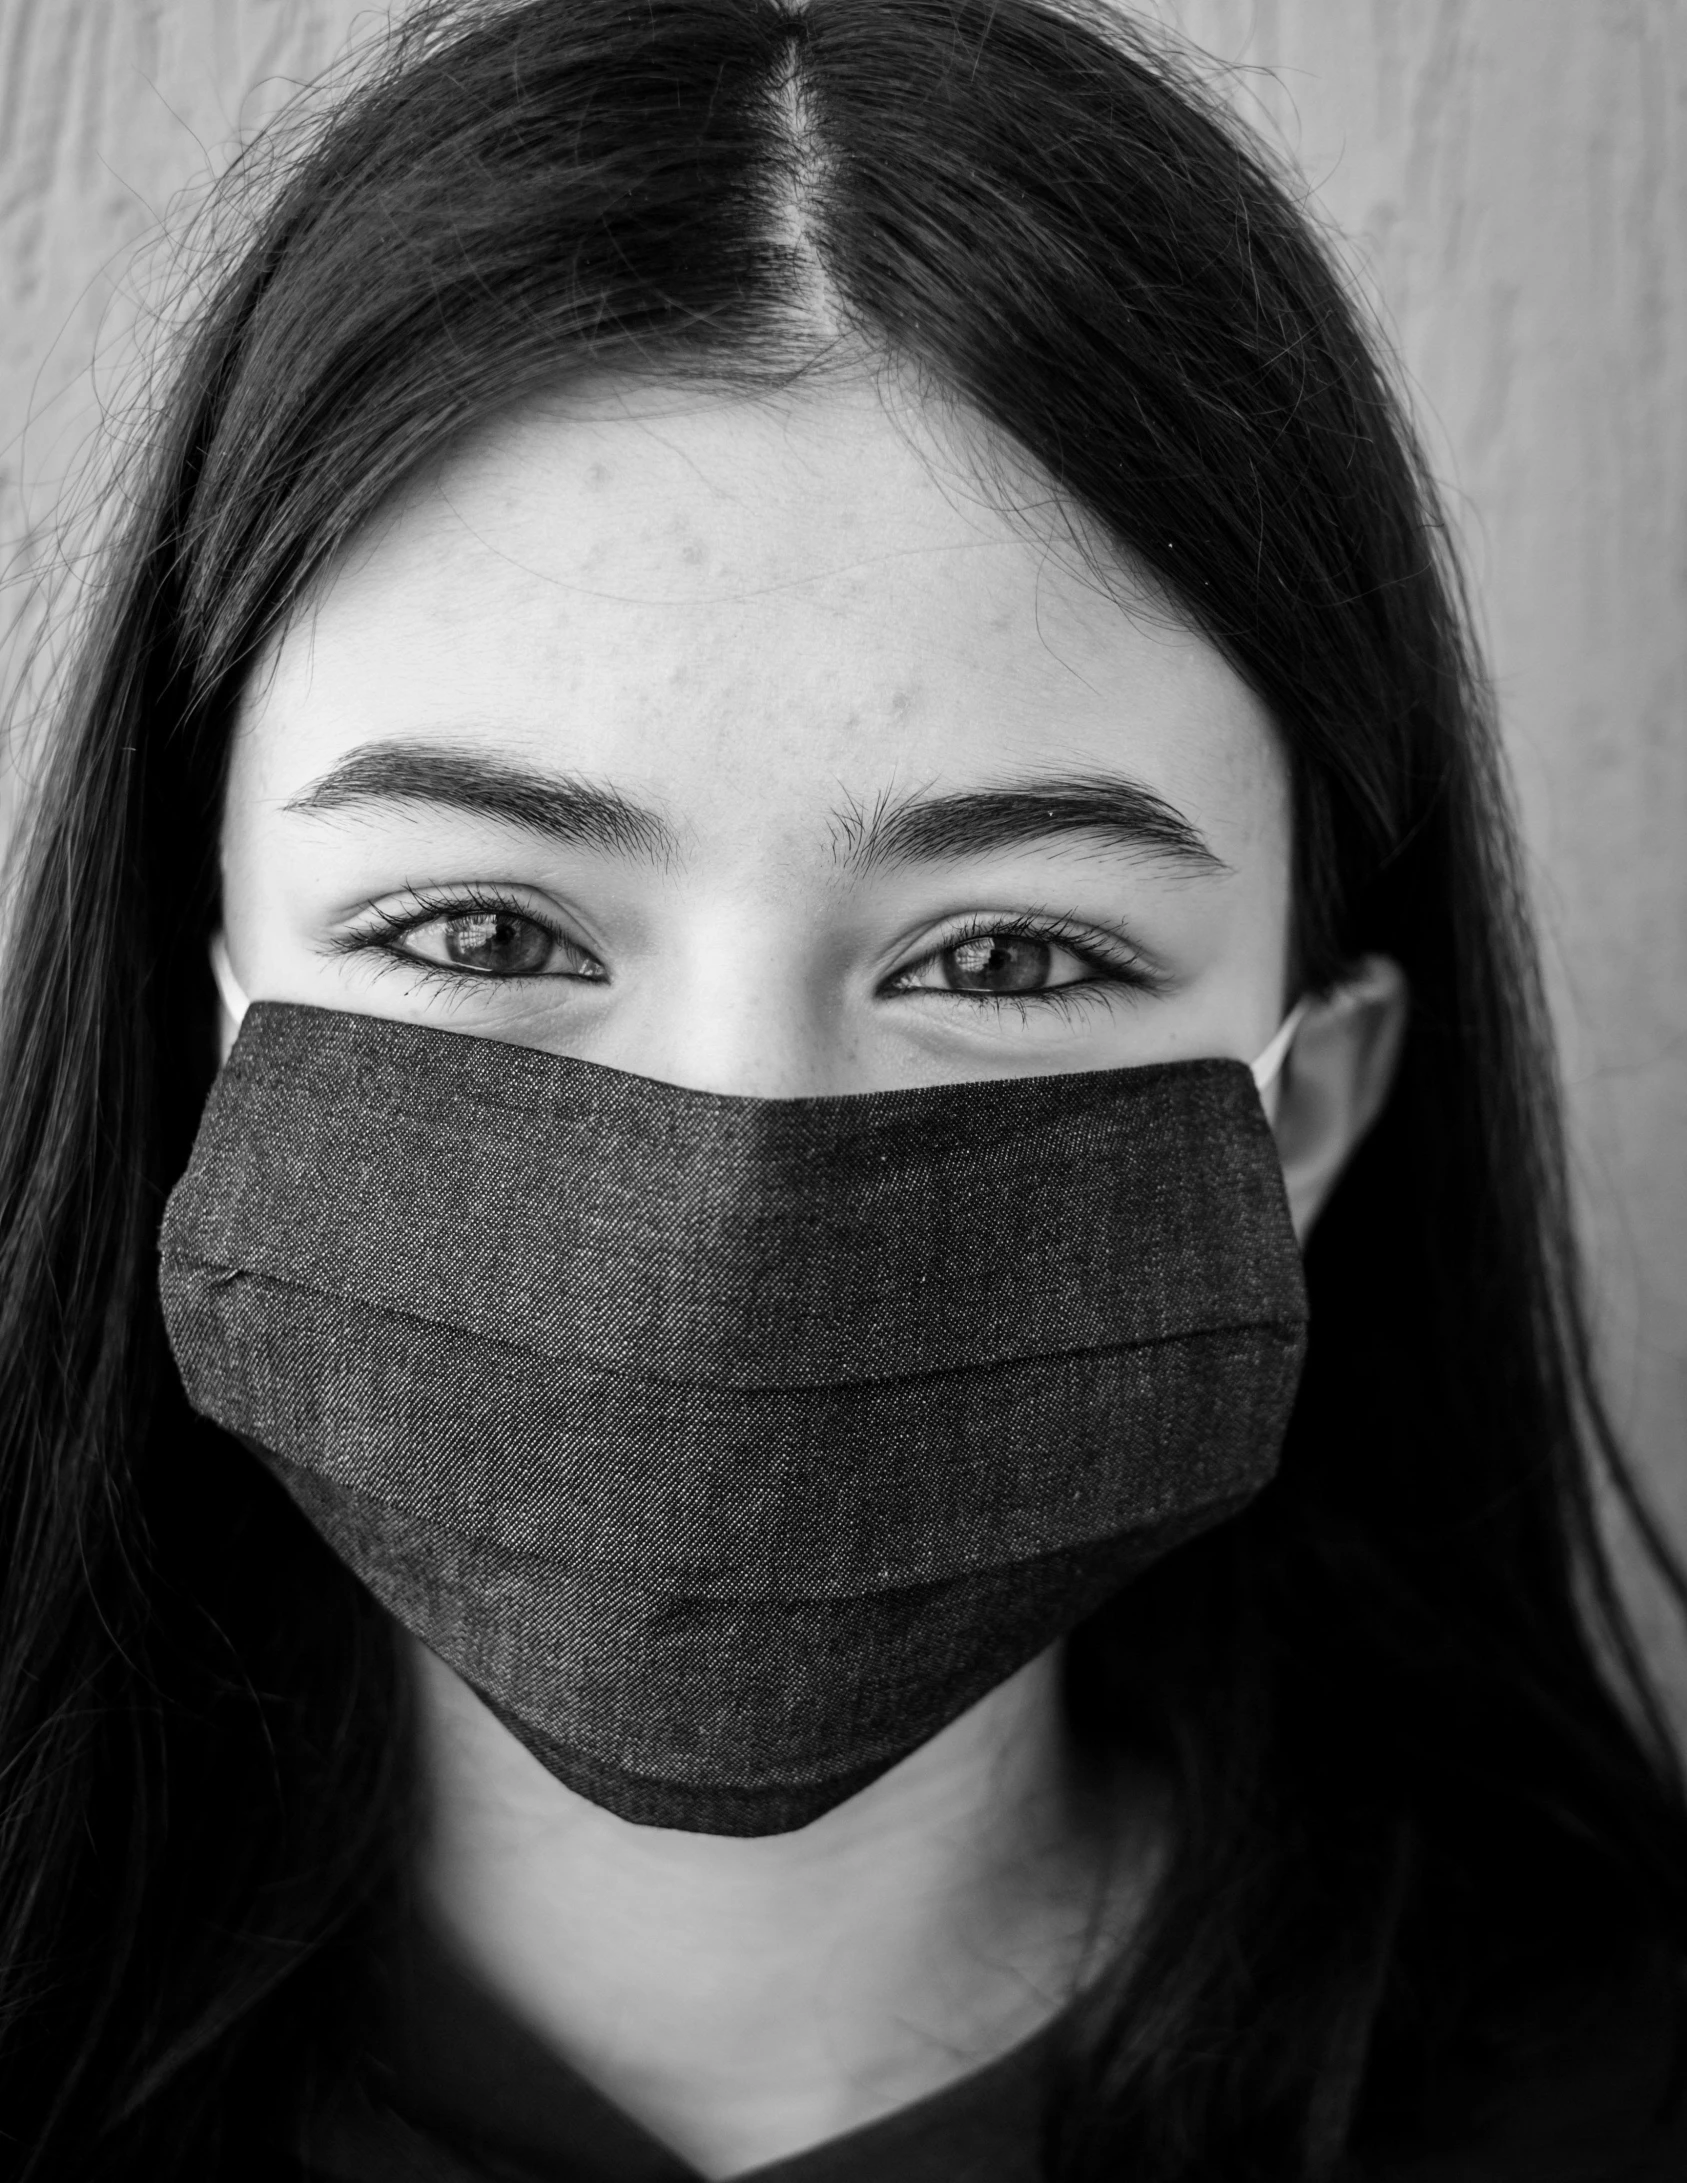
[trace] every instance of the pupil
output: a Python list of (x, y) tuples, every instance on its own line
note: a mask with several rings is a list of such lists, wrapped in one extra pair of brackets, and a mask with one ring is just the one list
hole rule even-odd
[(550, 935), (532, 921), (505, 911), (484, 911), (451, 919), (445, 929), (446, 950), (452, 962), (462, 967), (508, 975), (530, 974), (542, 970), (550, 952)]
[(995, 993), (1017, 993), (1040, 990), (1047, 983), (1051, 950), (1048, 942), (1029, 937), (1009, 935), (984, 935), (959, 943), (943, 952), (945, 974), (953, 990)]

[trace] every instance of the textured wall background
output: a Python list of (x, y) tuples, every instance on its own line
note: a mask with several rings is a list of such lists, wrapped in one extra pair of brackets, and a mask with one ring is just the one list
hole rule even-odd
[[(1687, 0), (1155, 0), (1155, 11), (1223, 60), (1242, 108), (1295, 156), (1395, 335), (1466, 537), (1499, 680), (1545, 926), (1612, 1392), (1660, 1498), (1687, 1534)], [(0, 575), (0, 684), (17, 673), (39, 607), (25, 577), (56, 557), (55, 525), (88, 494), (87, 447), (103, 407), (133, 391), (135, 342), (167, 297), (174, 268), (158, 224), (299, 81), (311, 77), (385, 12), (339, 0), (0, 0)]]

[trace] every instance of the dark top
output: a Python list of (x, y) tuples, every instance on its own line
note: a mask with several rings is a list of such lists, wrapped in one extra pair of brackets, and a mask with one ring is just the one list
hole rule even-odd
[[(699, 2183), (697, 2172), (566, 2066), (449, 1966), (430, 1960), (406, 1970), (404, 2025), (366, 2089), (343, 2101), (312, 2133), (305, 2168), (314, 2183)], [(1687, 2183), (1687, 2101), (1678, 2088), (1677, 2017), (1666, 1978), (1625, 1991), (1594, 2023), (1547, 2049), (1526, 2079), (1494, 2089), (1485, 2126), (1462, 2128), (1458, 2145), (1357, 2161), (1344, 2172), (1344, 2183)], [(746, 2172), (757, 2183), (1040, 2183), (1042, 2137), (1060, 2032), (1058, 2023), (996, 2062), (911, 2106), (789, 2158)]]

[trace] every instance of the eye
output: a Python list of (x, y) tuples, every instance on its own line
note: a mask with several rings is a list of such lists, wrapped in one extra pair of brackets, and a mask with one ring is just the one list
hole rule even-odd
[(607, 974), (601, 964), (585, 950), (536, 917), (506, 905), (464, 907), (394, 929), (386, 944), (398, 955), (442, 968), (488, 978), (521, 978), (553, 974), (601, 982)]
[(993, 933), (966, 939), (940, 951), (932, 961), (947, 990), (999, 994), (1025, 993), (1041, 990), (1054, 981), (1050, 975), (1058, 955), (1069, 955), (1044, 939), (1017, 933)]
[(1142, 982), (1130, 963), (1105, 960), (1098, 945), (1087, 949), (1065, 943), (1051, 931), (1004, 924), (966, 931), (890, 979), (892, 992), (946, 992), (981, 998), (1015, 998), (1057, 993), (1079, 984)]

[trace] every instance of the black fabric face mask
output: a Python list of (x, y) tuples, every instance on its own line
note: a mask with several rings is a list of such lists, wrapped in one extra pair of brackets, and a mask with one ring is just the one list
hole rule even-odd
[(261, 1002), (247, 1014), (163, 1223), (161, 1286), (171, 1341), (192, 1404), (260, 1452), (329, 1543), (392, 1614), (454, 1668), (557, 1779), (629, 1821), (751, 1836), (803, 1826), (879, 1776), (1090, 1613), (1147, 1563), (1246, 1504), (1271, 1474), (1303, 1360), (1306, 1300), (1277, 1154), (1249, 1068), (1221, 1060), (778, 1102), (702, 1093), (523, 1048), (359, 1014)]

